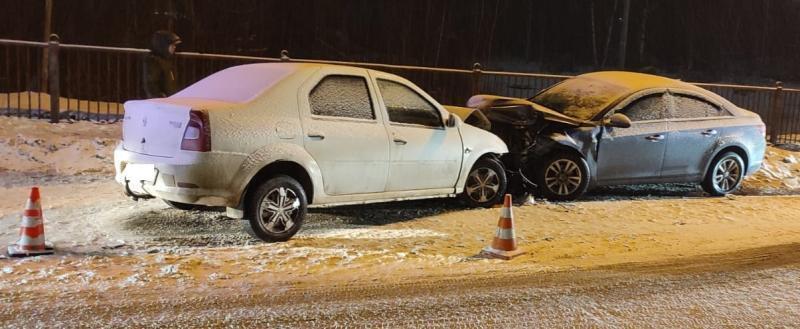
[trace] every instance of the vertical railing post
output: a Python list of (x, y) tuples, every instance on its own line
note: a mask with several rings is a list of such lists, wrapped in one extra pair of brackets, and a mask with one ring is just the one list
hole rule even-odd
[(481, 64), (477, 62), (473, 64), (472, 73), (472, 95), (475, 95), (480, 93), (480, 82), (482, 74), (482, 68)]
[(783, 93), (782, 82), (778, 80), (775, 84), (776, 86), (775, 90), (773, 94), (772, 107), (770, 115), (770, 142), (773, 144), (777, 144), (779, 140), (780, 136), (782, 132), (783, 100), (782, 101)]
[(54, 34), (51, 34), (47, 50), (49, 58), (48, 69), (48, 91), (50, 99), (50, 123), (58, 123), (60, 118), (60, 101), (59, 68), (59, 51), (60, 43), (58, 35)]

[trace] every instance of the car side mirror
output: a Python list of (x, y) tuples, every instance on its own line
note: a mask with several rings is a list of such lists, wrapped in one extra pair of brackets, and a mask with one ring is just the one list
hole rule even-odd
[(455, 127), (457, 122), (456, 118), (454, 114), (450, 113), (447, 118), (445, 123), (447, 127)]
[(631, 125), (631, 120), (625, 115), (621, 113), (615, 113), (605, 120), (604, 121), (604, 126), (622, 128), (629, 128)]

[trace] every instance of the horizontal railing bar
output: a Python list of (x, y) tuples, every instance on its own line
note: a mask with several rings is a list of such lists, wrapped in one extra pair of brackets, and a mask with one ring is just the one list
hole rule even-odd
[[(574, 77), (570, 75), (564, 75), (488, 70), (476, 70), (430, 67), (359, 62), (291, 58), (287, 61), (294, 62), (357, 66), (435, 72), (440, 72), (470, 74), (478, 72), (489, 75), (563, 79)], [(281, 61), (281, 58), (253, 56), (233, 55), (191, 52), (179, 52), (175, 54), (181, 57), (219, 59), (246, 60), (272, 62)], [(119, 47), (97, 46), (74, 44), (58, 44), (65, 49), (74, 49), (132, 53), (149, 53), (148, 49)], [(698, 82), (688, 82), (701, 87), (717, 87), (748, 90), (760, 90), (775, 91), (775, 87), (729, 84), (702, 83)], [(5, 39), (0, 39), (0, 44), (44, 47), (48, 46), (48, 42), (41, 42)], [(800, 92), (800, 89), (788, 88), (783, 88), (783, 91)]]
[(132, 53), (139, 53), (143, 54), (145, 53), (149, 53), (150, 51), (146, 49), (132, 48), (114, 47), (100, 46), (96, 46), (73, 44), (65, 44), (61, 43), (63, 44), (59, 44), (60, 47), (66, 49), (94, 50), (99, 51), (113, 52)]
[[(485, 76), (484, 82), (489, 80), (494, 81), (495, 86), (478, 92), (491, 92), (507, 95), (516, 95), (521, 97), (523, 93), (514, 88), (521, 83), (533, 83), (530, 88), (539, 90), (548, 85), (555, 79), (565, 79), (574, 77), (570, 75), (484, 70), (477, 63), (473, 69), (464, 69), (358, 62), (296, 58), (290, 58), (286, 52), (279, 57), (269, 57), (190, 52), (177, 52), (176, 57), (186, 59), (190, 59), (221, 60), (261, 62), (280, 62), (309, 63), (356, 66), (367, 68), (391, 70), (402, 75), (435, 77), (432, 79), (459, 77), (475, 77), (479, 80), (469, 80), (481, 82), (479, 76)], [(698, 82), (687, 82), (701, 87), (712, 88), (720, 88), (722, 93), (731, 94), (732, 90), (759, 92), (752, 96), (767, 96), (777, 90), (777, 86), (764, 86)], [(148, 49), (84, 45), (78, 44), (60, 44), (56, 44), (60, 49), (85, 51), (111, 54), (115, 53), (133, 55), (150, 53)], [(452, 85), (444, 85), (437, 83), (438, 89), (433, 91), (437, 96), (451, 101), (456, 98), (461, 99), (463, 88)], [(18, 46), (19, 48), (34, 47), (45, 49), (50, 46), (50, 42), (25, 41), (21, 40), (0, 39), (0, 45)], [(758, 107), (760, 112), (769, 113), (769, 109), (765, 108), (769, 100), (760, 99), (753, 106)], [(800, 93), (800, 89), (792, 88), (781, 88), (788, 95), (796, 95)], [(421, 78), (423, 83), (434, 83), (428, 78)], [(467, 91), (463, 94), (469, 94), (469, 86), (464, 85)], [(208, 72), (201, 72), (200, 78)], [(420, 75), (419, 73), (437, 73)], [(532, 80), (519, 79), (528, 78)]]
[[(729, 88), (733, 89), (756, 90), (774, 91), (778, 88), (774, 87), (757, 86), (749, 85), (723, 84), (707, 83), (697, 83), (693, 83), (694, 84), (703, 87), (703, 86), (714, 87)], [(782, 88), (783, 91), (800, 92), (800, 89), (788, 88)]]
[(512, 72), (508, 71), (479, 71), (484, 74), (494, 75), (517, 76), (529, 77), (550, 78), (556, 78), (565, 79), (574, 77), (575, 76), (565, 75), (546, 74), (536, 73)]
[(5, 45), (12, 45), (29, 46), (44, 47), (48, 46), (48, 42), (44, 42), (24, 41), (20, 40), (4, 39), (0, 39), (0, 44)]
[(411, 70), (422, 71), (437, 72), (460, 73), (471, 74), (475, 71), (470, 70), (460, 69), (440, 68), (416, 66), (397, 65), (387, 64), (339, 61), (323, 60), (299, 59), (291, 58), (290, 61), (293, 62), (314, 63), (321, 64), (346, 65), (354, 66), (375, 67), (382, 68)]
[(234, 55), (216, 54), (207, 53), (189, 52), (177, 52), (175, 56), (184, 57), (196, 58), (215, 59), (221, 59), (244, 60), (267, 61), (280, 61), (280, 58), (261, 57), (255, 56)]

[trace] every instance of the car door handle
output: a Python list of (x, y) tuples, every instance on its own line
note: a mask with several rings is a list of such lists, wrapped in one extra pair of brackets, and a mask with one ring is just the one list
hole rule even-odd
[(310, 139), (315, 140), (324, 140), (325, 138), (325, 136), (319, 133), (310, 133), (307, 135)]
[(647, 136), (646, 139), (655, 142), (660, 141), (664, 139), (664, 135), (657, 134), (659, 135), (655, 135)]
[(706, 136), (713, 136), (717, 134), (718, 133), (717, 131), (713, 129), (708, 129), (710, 130), (706, 130), (700, 133), (703, 135)]
[(395, 144), (402, 145), (406, 145), (407, 143), (407, 141), (399, 138), (394, 138), (393, 140)]

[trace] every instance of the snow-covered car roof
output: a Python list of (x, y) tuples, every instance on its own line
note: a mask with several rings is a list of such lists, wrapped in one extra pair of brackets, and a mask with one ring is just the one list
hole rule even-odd
[(318, 64), (291, 63), (257, 63), (230, 67), (215, 73), (191, 85), (168, 98), (201, 99), (233, 103), (246, 103), (254, 99), (284, 78), (301, 69), (311, 67), (318, 67)]
[(653, 75), (633, 72), (615, 71), (603, 71), (599, 72), (587, 73), (575, 77), (576, 79), (591, 80), (619, 86), (631, 92), (635, 92), (641, 90), (653, 88), (677, 88), (693, 90), (701, 90), (696, 86), (679, 80)]
[(633, 72), (613, 71), (605, 71), (583, 74), (563, 81), (541, 92), (530, 99), (534, 102), (566, 115), (583, 120), (590, 120), (598, 113), (627, 96), (643, 90), (656, 88), (665, 89), (677, 89), (691, 91), (727, 104), (729, 103), (717, 95), (709, 91), (689, 83), (674, 79), (659, 76)]

